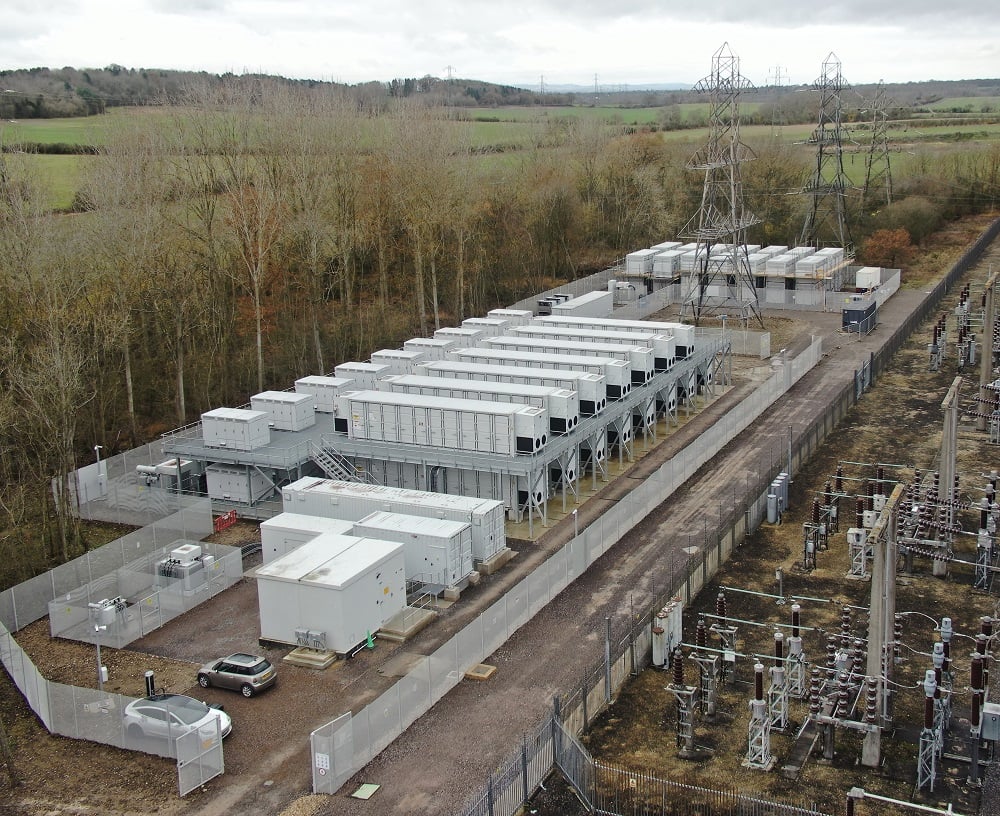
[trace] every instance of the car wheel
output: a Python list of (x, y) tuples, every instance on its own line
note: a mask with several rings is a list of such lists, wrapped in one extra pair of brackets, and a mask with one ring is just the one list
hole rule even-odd
[(138, 724), (132, 723), (126, 728), (126, 733), (129, 738), (135, 740), (141, 739), (144, 737), (144, 733), (142, 729)]
[(207, 675), (203, 674), (199, 674), (197, 680), (200, 687), (204, 688), (208, 688), (210, 685), (210, 681)]
[(252, 686), (248, 684), (244, 684), (241, 688), (241, 693), (244, 697), (249, 698), (254, 695), (254, 690)]

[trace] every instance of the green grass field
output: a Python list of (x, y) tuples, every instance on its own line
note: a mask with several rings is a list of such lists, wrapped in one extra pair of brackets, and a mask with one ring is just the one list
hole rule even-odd
[(928, 108), (935, 111), (965, 111), (971, 113), (995, 113), (1000, 112), (1000, 95), (999, 96), (963, 97), (946, 98), (926, 106)]

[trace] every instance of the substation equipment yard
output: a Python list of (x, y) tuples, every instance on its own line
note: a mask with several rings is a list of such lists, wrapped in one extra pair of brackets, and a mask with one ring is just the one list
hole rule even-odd
[[(787, 486), (776, 481), (768, 492), (767, 520), (685, 610), (683, 591), (654, 617), (651, 667), (637, 675), (595, 722), (583, 742), (594, 755), (600, 806), (614, 813), (693, 813), (712, 804), (713, 791), (729, 787), (749, 798), (795, 802), (805, 812), (994, 814), (1000, 806), (996, 745), (1000, 735), (1000, 697), (991, 683), (1000, 613), (996, 582), (1000, 512), (997, 493), (1000, 416), (995, 366), (1000, 348), (994, 293), (996, 274), (984, 264), (983, 275), (946, 298), (937, 317), (898, 353), (898, 361), (796, 477), (787, 508)], [(676, 796), (686, 804), (660, 804)]]

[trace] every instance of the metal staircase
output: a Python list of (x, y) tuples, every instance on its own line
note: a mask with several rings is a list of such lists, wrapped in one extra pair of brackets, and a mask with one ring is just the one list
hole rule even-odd
[(323, 471), (329, 478), (344, 481), (367, 483), (375, 483), (369, 472), (358, 468), (347, 459), (333, 450), (310, 441), (309, 446), (309, 456)]

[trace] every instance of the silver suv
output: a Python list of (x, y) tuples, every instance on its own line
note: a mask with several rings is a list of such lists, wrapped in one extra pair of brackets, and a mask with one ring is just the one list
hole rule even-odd
[(244, 697), (250, 697), (274, 684), (277, 678), (276, 670), (265, 657), (242, 653), (236, 653), (206, 664), (199, 670), (197, 678), (199, 685), (203, 688), (214, 686), (240, 691)]

